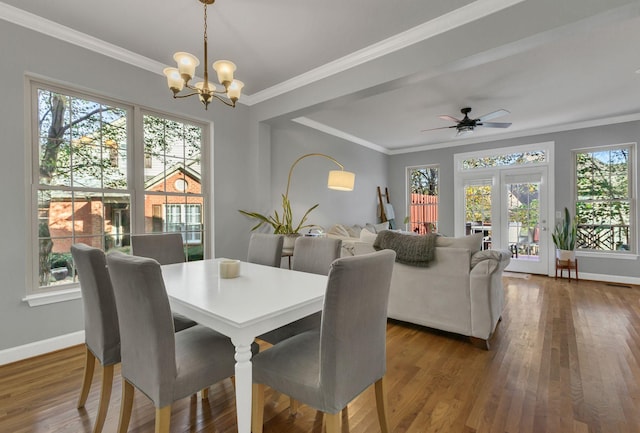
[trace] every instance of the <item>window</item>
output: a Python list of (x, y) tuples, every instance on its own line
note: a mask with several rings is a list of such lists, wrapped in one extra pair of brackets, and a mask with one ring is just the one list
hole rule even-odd
[(409, 216), (408, 223), (410, 226), (408, 229), (416, 233), (423, 234), (436, 232), (438, 227), (438, 166), (422, 166), (408, 168), (409, 190)]
[(507, 166), (517, 166), (547, 162), (548, 155), (544, 150), (540, 149), (528, 151), (520, 151), (512, 153), (482, 156), (478, 157), (476, 156), (467, 158), (462, 161), (462, 170), (469, 170), (481, 168)]
[(146, 112), (143, 116), (143, 134), (145, 161), (150, 160), (154, 162), (144, 168), (145, 190), (145, 232), (180, 232), (184, 240), (188, 259), (202, 257), (204, 227), (203, 222), (204, 196), (201, 186), (201, 155), (202, 127)]
[[(78, 282), (70, 252), (71, 245), (80, 242), (106, 250), (115, 249), (129, 252), (129, 236), (134, 231), (182, 231), (186, 244), (198, 244), (199, 249), (193, 257), (203, 258), (203, 236), (205, 225), (202, 210), (205, 203), (205, 195), (201, 186), (200, 147), (204, 126), (148, 115), (137, 125), (132, 121), (135, 107), (32, 81), (32, 146), (33, 237), (31, 287), (41, 290), (54, 289)], [(149, 195), (156, 191), (148, 185), (161, 185), (162, 198), (149, 206), (148, 223), (133, 230), (132, 223), (145, 221), (145, 194), (136, 194), (134, 185), (143, 183)], [(136, 130), (141, 130), (145, 147), (131, 148)], [(166, 185), (184, 185), (183, 191), (174, 191)], [(177, 221), (173, 226), (163, 219), (168, 214)], [(141, 167), (133, 166), (134, 154), (138, 154)], [(162, 206), (178, 203), (178, 211)]]
[(616, 251), (621, 252), (636, 251), (632, 236), (636, 229), (632, 206), (633, 199), (632, 178), (634, 143), (575, 151), (576, 185), (576, 214), (578, 218), (578, 232), (577, 245), (579, 249), (601, 251)]
[(201, 244), (201, 239), (202, 224), (201, 217), (201, 204), (190, 204), (186, 205), (176, 204), (168, 204), (166, 208), (167, 232), (181, 232), (185, 244)]

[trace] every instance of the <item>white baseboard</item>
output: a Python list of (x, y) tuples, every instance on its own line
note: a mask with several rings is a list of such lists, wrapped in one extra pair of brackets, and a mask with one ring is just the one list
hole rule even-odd
[(634, 277), (620, 276), (605, 274), (600, 274), (580, 272), (578, 275), (580, 279), (606, 282), (615, 283), (625, 284), (640, 285), (640, 278)]
[(84, 330), (60, 336), (27, 344), (7, 349), (0, 350), (0, 365), (3, 365), (58, 350), (68, 347), (84, 343), (85, 339)]

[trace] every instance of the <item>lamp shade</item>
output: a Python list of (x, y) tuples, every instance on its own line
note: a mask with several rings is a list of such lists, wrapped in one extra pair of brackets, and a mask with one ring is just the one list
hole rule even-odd
[(236, 99), (236, 100), (240, 97), (242, 88), (243, 88), (244, 84), (241, 80), (234, 79), (229, 86), (228, 90), (227, 95), (231, 100)]
[(174, 59), (177, 63), (179, 72), (186, 82), (190, 80), (194, 77), (196, 68), (200, 63), (198, 59), (194, 56), (188, 53), (184, 52), (178, 52), (174, 54)]
[(354, 189), (355, 179), (355, 175), (354, 173), (342, 170), (330, 170), (328, 178), (328, 188), (331, 189), (343, 191), (351, 191)]
[(163, 72), (167, 78), (169, 88), (174, 91), (178, 92), (182, 90), (184, 86), (184, 81), (181, 76), (177, 68), (168, 68), (163, 69)]
[(236, 69), (236, 65), (232, 62), (227, 60), (219, 60), (213, 63), (213, 69), (217, 72), (217, 76), (220, 83), (223, 84), (226, 82), (231, 83), (233, 80), (233, 74)]

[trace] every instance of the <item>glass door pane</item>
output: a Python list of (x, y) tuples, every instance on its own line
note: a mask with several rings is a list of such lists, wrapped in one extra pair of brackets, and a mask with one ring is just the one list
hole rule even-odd
[(464, 205), (465, 213), (465, 234), (469, 235), (477, 233), (483, 233), (482, 249), (490, 249), (492, 242), (492, 191), (491, 180), (475, 180), (465, 184), (465, 201)]

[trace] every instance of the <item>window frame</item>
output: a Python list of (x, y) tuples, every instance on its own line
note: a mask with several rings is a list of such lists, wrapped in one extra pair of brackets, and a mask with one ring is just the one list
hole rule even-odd
[[(23, 300), (34, 306), (81, 298), (77, 279), (71, 282), (46, 286), (39, 286), (38, 241), (38, 193), (41, 189), (39, 169), (40, 165), (40, 131), (38, 107), (38, 94), (40, 89), (121, 109), (126, 112), (126, 171), (127, 187), (123, 189), (107, 189), (102, 185), (98, 190), (105, 194), (121, 193), (130, 195), (130, 234), (141, 233), (145, 226), (139, 223), (144, 220), (144, 171), (145, 165), (143, 135), (143, 119), (142, 112), (196, 126), (201, 128), (201, 191), (206, 212), (201, 208), (202, 241), (204, 245), (204, 257), (209, 258), (212, 253), (213, 238), (212, 221), (213, 206), (211, 199), (213, 173), (209, 173), (212, 169), (213, 123), (206, 120), (179, 116), (96, 93), (90, 90), (77, 88), (72, 85), (48, 80), (41, 77), (25, 75), (25, 196), (25, 209), (29, 222), (26, 237), (26, 295)], [(65, 185), (64, 191), (88, 191), (86, 189)]]
[[(576, 247), (576, 252), (577, 256), (611, 258), (626, 258), (633, 259), (637, 257), (639, 253), (638, 240), (638, 226), (637, 219), (638, 213), (636, 195), (636, 184), (638, 165), (636, 160), (637, 142), (626, 142), (622, 143), (594, 146), (572, 149), (571, 153), (572, 157), (573, 171), (573, 189), (572, 193), (573, 207), (573, 214), (577, 214), (577, 206), (579, 202), (587, 202), (578, 198), (578, 184), (577, 180), (578, 176), (577, 170), (578, 160), (578, 154), (589, 153), (627, 148), (629, 150), (628, 163), (628, 188), (629, 197), (628, 197), (630, 213), (629, 218), (629, 244), (630, 248), (628, 251), (618, 250), (607, 250), (585, 249)], [(609, 196), (606, 201), (613, 200)]]

